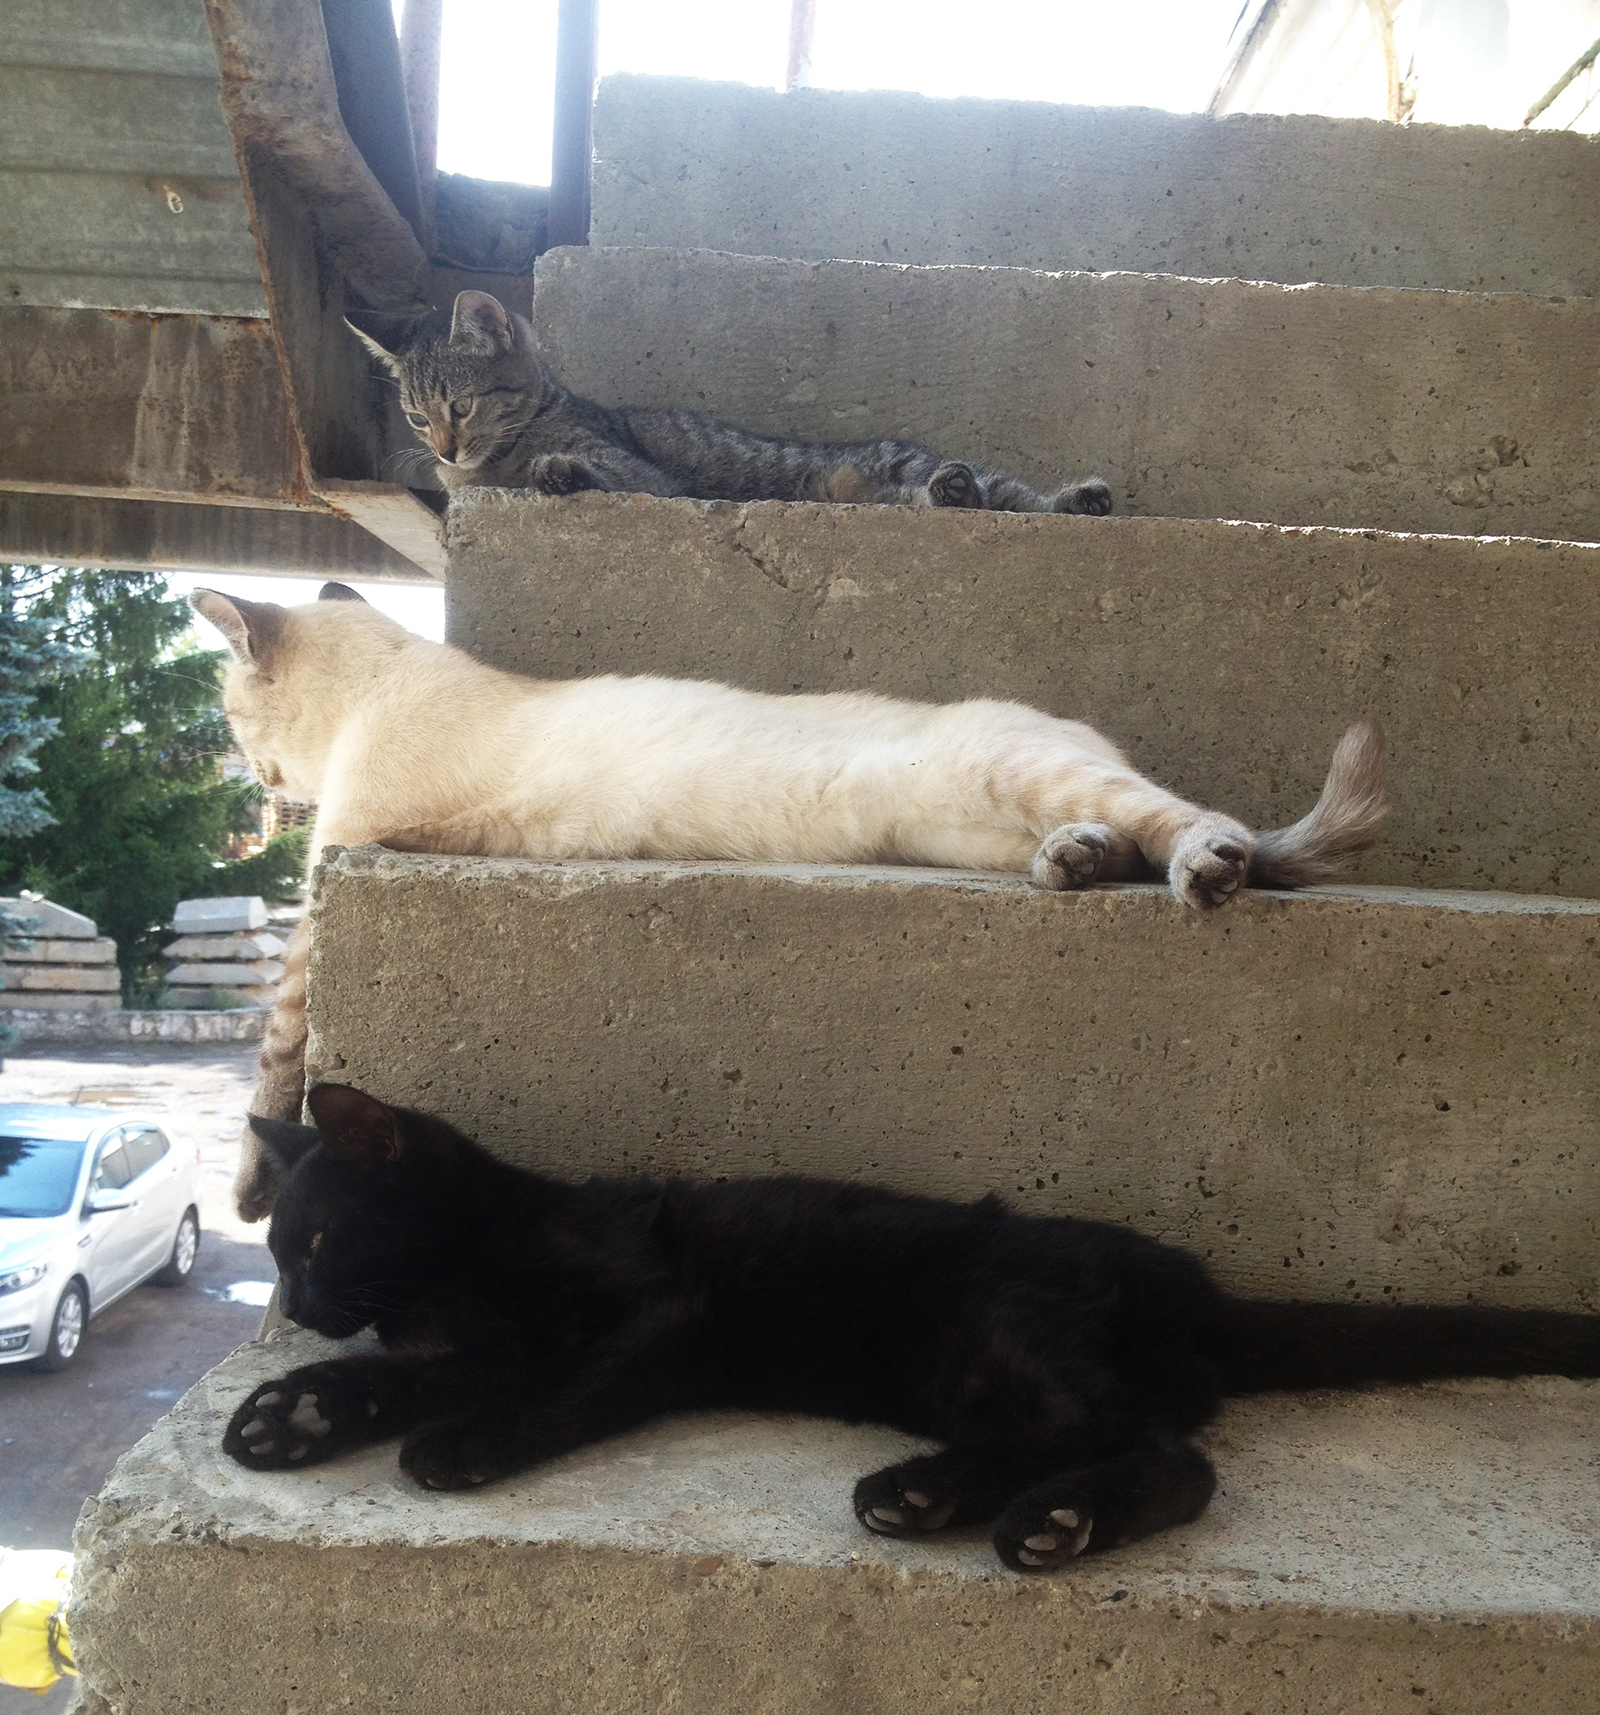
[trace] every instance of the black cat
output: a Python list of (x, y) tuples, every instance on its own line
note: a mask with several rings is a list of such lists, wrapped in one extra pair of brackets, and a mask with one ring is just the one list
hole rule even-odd
[(387, 1352), (316, 1363), (259, 1386), (232, 1417), (223, 1447), (245, 1466), (288, 1469), (402, 1433), (401, 1466), (428, 1488), (456, 1489), (505, 1476), (667, 1412), (699, 1408), (769, 1409), (883, 1423), (944, 1442), (944, 1450), (863, 1477), (853, 1499), (860, 1522), (878, 1533), (907, 1537), (959, 1522), (992, 1522), (999, 1556), (1017, 1571), (1042, 1572), (1198, 1516), (1214, 1489), (1213, 1467), (1189, 1439), (1228, 1394), (1451, 1376), (1600, 1373), (1600, 1317), (1549, 1312), (1250, 1302), (1223, 1295), (1194, 1258), (1118, 1226), (1011, 1214), (993, 1197), (968, 1206), (840, 1183), (780, 1177), (707, 1184), (630, 1177), (569, 1184), (505, 1165), (434, 1117), (387, 1106), (349, 1087), (320, 1085), (308, 1097), (317, 1128), (251, 1121), (285, 1172), (269, 1231), (287, 1316), (332, 1337), (374, 1325)]

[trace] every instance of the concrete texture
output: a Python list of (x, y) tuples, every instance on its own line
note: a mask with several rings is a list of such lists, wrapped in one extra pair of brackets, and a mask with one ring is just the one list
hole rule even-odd
[(0, 964), (39, 964), (56, 963), (80, 965), (112, 964), (116, 957), (116, 942), (110, 937), (87, 939), (45, 939), (30, 937), (8, 944), (0, 952)]
[(557, 249), (536, 265), (535, 318), (541, 345), (564, 384), (607, 405), (671, 406), (711, 412), (758, 433), (827, 441), (902, 436), (948, 455), (988, 462), (1042, 488), (1094, 473), (1110, 480), (1121, 513), (1468, 533), (1513, 533), (1580, 539), (1600, 537), (1600, 491), (1594, 478), (1600, 405), (1600, 303), (1150, 277), (762, 260), (700, 251)]
[(1093, 519), (769, 504), (742, 508), (593, 494), (557, 501), (482, 489), (457, 499), (450, 515), (452, 573), (446, 597), (448, 637), (495, 666), (549, 678), (616, 672), (715, 678), (766, 691), (864, 689), (938, 701), (993, 694), (1090, 721), (1124, 747), (1136, 765), (1174, 790), (1262, 826), (1292, 823), (1315, 801), (1337, 733), (1364, 711), (1380, 717), (1390, 740), (1394, 815), (1358, 873), (1370, 881), (1600, 896), (1600, 801), (1592, 787), (1600, 730), (1600, 550), (1545, 542), (1430, 538), (1163, 520)]
[(1591, 226), (1600, 198), (1600, 145), (1592, 137), (1264, 114), (1214, 119), (1195, 114), (805, 89), (783, 94), (744, 85), (624, 75), (603, 80), (595, 109), (592, 244), (697, 248), (809, 259), (837, 257), (916, 264), (956, 263), (1592, 297), (1600, 286)]
[(1126, 1223), (1204, 1255), (1231, 1288), (1263, 1295), (1600, 1307), (1600, 903), (1361, 888), (1244, 896), (1217, 914), (1195, 915), (1154, 886), (1045, 895), (1019, 878), (913, 869), (606, 862), (563, 865), (402, 855), (364, 846), (322, 865), (313, 917), (308, 1072), (442, 1115), (507, 1157), (553, 1172), (818, 1173), (964, 1198), (998, 1191), (1023, 1212), (1072, 1213)]
[[(80, 1519), (71, 1625), (89, 1686), (115, 1715), (347, 1711), (696, 1711), (778, 1715), (934, 1707), (1035, 1715), (1071, 1708), (1139, 1715), (1208, 1708), (1299, 1715), (1365, 1710), (1466, 1714), (1591, 1711), (1600, 1656), (1600, 1509), (1589, 1474), (1599, 1450), (1595, 1385), (1546, 1380), (1269, 1398), (1230, 1409), (1212, 1434), (1223, 1486), (1197, 1523), (1039, 1582), (1004, 1572), (978, 1530), (903, 1545), (870, 1537), (848, 1511), (852, 1480), (913, 1445), (896, 1433), (809, 1420), (722, 1415), (671, 1420), (596, 1446), (478, 1495), (427, 1495), (398, 1475), (393, 1444), (295, 1475), (247, 1473), (219, 1452), (222, 1424), (251, 1385), (329, 1348), (299, 1332), (236, 1352), (124, 1459)], [(186, 1649), (171, 1649), (171, 1614), (184, 1614)], [(316, 1638), (315, 1664), (284, 1640)]]
[(0, 975), (0, 985), (7, 991), (27, 991), (120, 992), (121, 977), (117, 967), (99, 965), (88, 967), (42, 964), (7, 963)]
[[(173, 1043), (214, 1043), (256, 1041), (263, 1035), (268, 1012), (258, 1007), (223, 1010), (128, 1011), (118, 1008), (116, 996), (58, 997), (30, 995), (27, 1008), (0, 1007), (0, 1019), (20, 1029), (25, 1043), (107, 1043), (157, 1041)], [(59, 1009), (45, 1010), (45, 1003), (53, 998), (72, 1003)]]

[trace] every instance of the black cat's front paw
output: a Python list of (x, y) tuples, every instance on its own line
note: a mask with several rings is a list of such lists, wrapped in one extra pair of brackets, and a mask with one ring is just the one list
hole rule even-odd
[(910, 1537), (941, 1528), (950, 1523), (958, 1505), (956, 1498), (942, 1492), (930, 1472), (918, 1469), (918, 1460), (905, 1465), (887, 1468), (859, 1480), (852, 1501), (859, 1521), (870, 1530), (883, 1535)]
[(1021, 1573), (1036, 1575), (1059, 1571), (1081, 1555), (1088, 1546), (1094, 1525), (1086, 1500), (1055, 1496), (1058, 1503), (1045, 1510), (1028, 1496), (1009, 1507), (996, 1526), (993, 1539), (997, 1553), (1007, 1566)]
[(534, 460), (530, 469), (529, 487), (535, 492), (547, 495), (561, 496), (602, 487), (601, 480), (593, 470), (581, 461), (567, 455), (552, 454), (540, 456)]
[(1052, 510), (1058, 513), (1097, 516), (1107, 516), (1113, 509), (1113, 495), (1110, 485), (1104, 479), (1092, 478), (1063, 487), (1053, 498)]
[(422, 1487), (445, 1491), (473, 1488), (507, 1475), (520, 1465), (503, 1436), (463, 1417), (422, 1425), (408, 1434), (402, 1444), (399, 1461), (401, 1468)]
[(258, 1469), (283, 1469), (318, 1463), (358, 1441), (370, 1439), (370, 1423), (378, 1406), (332, 1368), (312, 1366), (258, 1386), (233, 1415), (223, 1439), (223, 1450), (243, 1465)]
[(959, 462), (947, 462), (934, 471), (928, 486), (929, 506), (980, 509), (985, 505), (982, 487), (975, 471), (969, 465)]

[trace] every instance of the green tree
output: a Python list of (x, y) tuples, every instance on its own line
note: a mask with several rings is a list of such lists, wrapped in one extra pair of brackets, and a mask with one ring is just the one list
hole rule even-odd
[[(117, 942), (126, 1000), (147, 999), (162, 981), (156, 954), (179, 899), (230, 891), (235, 868), (220, 859), (231, 836), (250, 825), (249, 788), (221, 778), (219, 762), (231, 745), (219, 698), (223, 655), (196, 647), (187, 603), (168, 598), (161, 575), (63, 568), (38, 574), (27, 616), (47, 625), (56, 642), (93, 655), (94, 668), (36, 690), (36, 713), (56, 728), (37, 749), (38, 780), (55, 821), (21, 838), (0, 839), (0, 888), (24, 885), (91, 917)], [(254, 862), (251, 892), (261, 891), (275, 866)]]
[(42, 686), (82, 670), (88, 657), (55, 636), (52, 620), (28, 611), (28, 603), (42, 594), (48, 581), (38, 569), (0, 564), (0, 838), (16, 838), (34, 833), (53, 822), (45, 792), (37, 786), (24, 789), (4, 784), (8, 780), (39, 773), (34, 752), (58, 730), (58, 722), (34, 710), (34, 697)]

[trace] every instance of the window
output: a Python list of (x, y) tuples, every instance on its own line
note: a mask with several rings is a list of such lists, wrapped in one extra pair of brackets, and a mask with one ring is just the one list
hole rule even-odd
[(123, 1145), (130, 1166), (130, 1178), (139, 1176), (157, 1163), (168, 1151), (168, 1143), (163, 1134), (155, 1130), (147, 1130), (127, 1135)]
[(103, 1151), (91, 1190), (117, 1190), (126, 1186), (134, 1174), (121, 1140), (115, 1140)]

